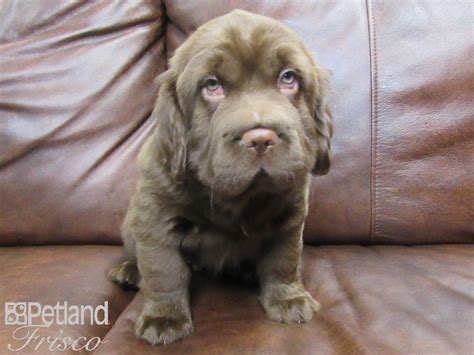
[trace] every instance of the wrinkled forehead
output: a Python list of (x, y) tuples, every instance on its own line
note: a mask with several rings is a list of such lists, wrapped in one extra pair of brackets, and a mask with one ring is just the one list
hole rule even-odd
[(275, 21), (253, 21), (248, 23), (242, 22), (231, 21), (227, 22), (216, 22), (208, 24), (201, 29), (191, 38), (190, 45), (180, 55), (188, 59), (186, 63), (182, 63), (185, 67), (182, 72), (187, 71), (191, 74), (199, 77), (215, 75), (221, 80), (231, 83), (243, 82), (243, 78), (259, 77), (263, 79), (268, 78), (274, 78), (283, 68), (293, 68), (300, 72), (301, 76), (309, 75), (313, 66), (311, 57), (299, 37), (287, 28)]
[(303, 51), (300, 43), (292, 38), (289, 34), (282, 31), (280, 32), (262, 26), (247, 30), (240, 28), (230, 28), (221, 38), (221, 43), (216, 46), (216, 57), (211, 59), (209, 64), (214, 67), (218, 74), (232, 82), (236, 81), (240, 81), (242, 77), (247, 77), (258, 76), (261, 78), (272, 78), (276, 75), (283, 69), (289, 67), (303, 71), (310, 66), (307, 57)]

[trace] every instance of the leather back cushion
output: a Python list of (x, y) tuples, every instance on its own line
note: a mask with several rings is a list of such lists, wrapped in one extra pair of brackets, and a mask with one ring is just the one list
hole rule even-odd
[(136, 177), (134, 161), (138, 148), (154, 124), (149, 118), (157, 93), (153, 80), (165, 66), (162, 9), (158, 1), (108, 1), (90, 2), (44, 1), (28, 2), (11, 0), (0, 2), (0, 232), (2, 244), (82, 243), (120, 243), (119, 226), (135, 183)]
[(473, 240), (474, 153), (472, 35), (470, 4), (466, 2), (322, 1), (312, 2), (260, 1), (165, 1), (163, 7), (152, 1), (141, 4), (103, 1), (99, 3), (74, 5), (43, 1), (28, 6), (14, 0), (1, 2), (0, 37), (0, 205), (0, 233), (3, 244), (32, 243), (119, 242), (119, 225), (136, 180), (134, 157), (154, 124), (149, 118), (156, 93), (152, 80), (174, 51), (199, 25), (234, 8), (240, 8), (279, 19), (300, 33), (321, 64), (333, 72), (333, 112), (335, 117), (334, 160), (329, 175), (313, 179), (310, 211), (305, 231), (305, 241), (313, 243), (396, 243), (415, 244), (445, 242), (468, 242)]

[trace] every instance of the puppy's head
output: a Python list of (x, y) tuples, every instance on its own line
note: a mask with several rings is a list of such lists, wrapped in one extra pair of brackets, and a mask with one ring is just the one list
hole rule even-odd
[(190, 171), (204, 184), (216, 192), (230, 197), (239, 195), (262, 180), (262, 185), (276, 189), (285, 189), (295, 175), (310, 172), (321, 175), (328, 171), (330, 163), (330, 140), (332, 133), (331, 115), (326, 103), (327, 80), (325, 72), (319, 68), (297, 34), (277, 21), (242, 11), (235, 11), (202, 25), (178, 50), (171, 60), (169, 69), (159, 77), (160, 91), (156, 112), (158, 116), (158, 141), (165, 158), (165, 166), (174, 177), (181, 177)]

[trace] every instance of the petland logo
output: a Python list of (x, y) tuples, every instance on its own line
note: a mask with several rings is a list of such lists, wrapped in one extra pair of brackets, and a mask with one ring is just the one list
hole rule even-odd
[(12, 337), (16, 343), (8, 343), (7, 348), (11, 351), (20, 351), (28, 348), (35, 350), (43, 349), (47, 348), (51, 351), (65, 351), (71, 349), (74, 351), (94, 351), (100, 344), (105, 343), (100, 337), (93, 337), (89, 338), (82, 336), (74, 338), (70, 336), (63, 336), (63, 330), (60, 328), (58, 336), (45, 336), (41, 334), (42, 330), (53, 325), (66, 326), (89, 325), (110, 325), (108, 317), (108, 300), (102, 305), (93, 306), (89, 305), (70, 305), (66, 302), (61, 303), (57, 301), (56, 305), (42, 305), (37, 302), (6, 302), (4, 307), (5, 313), (5, 326), (18, 326), (12, 330)]

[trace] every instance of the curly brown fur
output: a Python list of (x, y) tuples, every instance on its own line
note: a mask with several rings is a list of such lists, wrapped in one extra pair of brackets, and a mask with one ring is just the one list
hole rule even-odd
[[(137, 190), (131, 201), (123, 226), (123, 235), (127, 260), (110, 273), (111, 278), (122, 285), (141, 286), (146, 301), (135, 327), (137, 336), (155, 344), (168, 343), (189, 335), (193, 330), (188, 288), (191, 272), (190, 264), (215, 272), (230, 270), (235, 273), (243, 263), (254, 265), (260, 286), (259, 300), (269, 318), (283, 322), (302, 322), (310, 320), (319, 306), (304, 288), (300, 278), (300, 262), (302, 247), (302, 233), (307, 210), (310, 175), (327, 173), (330, 163), (331, 116), (326, 101), (327, 79), (324, 71), (317, 65), (299, 37), (294, 32), (275, 20), (241, 11), (235, 11), (201, 26), (175, 53), (168, 70), (159, 76), (160, 91), (154, 112), (158, 122), (156, 129), (139, 154), (140, 175)], [(256, 128), (270, 129), (278, 135), (277, 143), (269, 147), (264, 156), (257, 156), (254, 150), (242, 144), (244, 133)], [(297, 83), (292, 86), (281, 80), (282, 71), (290, 68)], [(224, 91), (224, 97), (210, 97), (214, 83), (208, 77), (215, 78)], [(136, 262), (140, 271), (136, 275)]]

